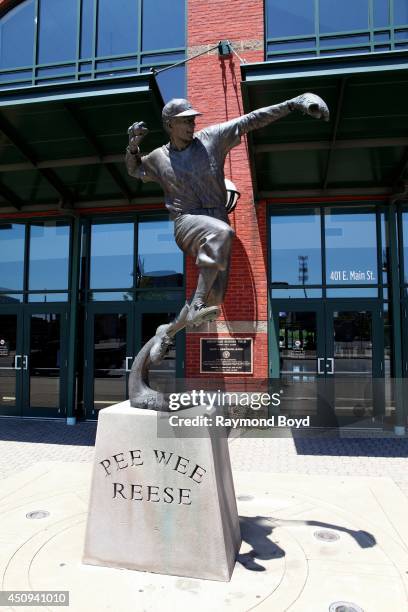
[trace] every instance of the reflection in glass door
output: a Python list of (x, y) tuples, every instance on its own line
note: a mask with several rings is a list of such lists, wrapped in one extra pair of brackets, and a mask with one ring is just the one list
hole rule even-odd
[(19, 409), (18, 402), (19, 389), (21, 383), (20, 379), (21, 355), (18, 350), (18, 329), (17, 324), (18, 318), (16, 313), (5, 313), (0, 315), (0, 414), (12, 415), (17, 414)]
[(281, 311), (279, 314), (279, 342), (281, 369), (281, 375), (304, 377), (309, 374), (317, 374), (317, 313), (312, 311), (311, 312)]
[(362, 418), (371, 419), (384, 413), (383, 359), (383, 343), (381, 334), (380, 311), (377, 303), (366, 303), (328, 302), (315, 306), (303, 304), (295, 305), (293, 301), (275, 303), (273, 308), (279, 353), (279, 364), (271, 375), (275, 377), (278, 370), (284, 391), (282, 398), (281, 409), (293, 415), (304, 414), (311, 416), (315, 426), (332, 426), (354, 422)]
[(100, 409), (127, 400), (127, 371), (131, 365), (131, 356), (128, 358), (127, 349), (128, 314), (123, 312), (115, 313), (95, 313), (93, 320), (93, 399), (94, 413)]
[(64, 390), (66, 365), (65, 346), (65, 331), (62, 322), (65, 316), (65, 307), (56, 307), (57, 312), (51, 307), (44, 312), (45, 308), (25, 305), (20, 307), (17, 313), (0, 312), (0, 414), (11, 416), (63, 417), (65, 413)]
[[(157, 327), (168, 322), (174, 318), (175, 312), (157, 312), (162, 305), (148, 303), (149, 312), (143, 312), (145, 305), (136, 309), (132, 303), (108, 304), (98, 303), (89, 306), (86, 320), (87, 326), (87, 337), (85, 357), (84, 398), (87, 418), (96, 419), (99, 410), (128, 399), (128, 380), (134, 358), (142, 346), (155, 335)], [(176, 377), (176, 349), (174, 343), (161, 363), (149, 369), (149, 382), (153, 389), (169, 392), (174, 388)], [(182, 334), (178, 334), (176, 341), (178, 348), (178, 356), (182, 351)]]
[(381, 383), (383, 372), (381, 355), (383, 351), (383, 344), (380, 340), (379, 327), (379, 313), (378, 308), (349, 309), (344, 307), (328, 306), (327, 311), (327, 377), (333, 377), (333, 401), (336, 414), (340, 417), (344, 416), (347, 420), (359, 418), (371, 418), (378, 415), (384, 411), (384, 388)]
[(304, 304), (300, 306), (298, 311), (292, 304), (286, 309), (279, 307), (275, 316), (278, 322), (279, 366), (279, 371), (284, 390), (282, 397), (282, 411), (287, 411), (294, 415), (313, 415), (316, 410), (316, 385), (319, 374), (319, 369), (324, 351), (321, 332), (322, 320), (320, 308), (307, 309)]
[(29, 391), (28, 412), (32, 417), (36, 415), (37, 410), (41, 410), (60, 412), (61, 366), (61, 314), (52, 312), (44, 313), (38, 313), (28, 314), (28, 323), (29, 331), (28, 335), (29, 343), (26, 351), (22, 358), (23, 373), (29, 377), (27, 381)]

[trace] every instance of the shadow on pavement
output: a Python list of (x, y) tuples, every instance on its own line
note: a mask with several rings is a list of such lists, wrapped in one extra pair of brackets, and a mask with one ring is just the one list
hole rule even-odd
[(238, 554), (237, 561), (250, 571), (264, 571), (267, 569), (258, 561), (277, 559), (285, 556), (285, 551), (269, 539), (269, 537), (275, 527), (289, 525), (304, 525), (318, 527), (323, 531), (323, 540), (327, 530), (331, 530), (328, 535), (335, 534), (335, 532), (341, 532), (350, 535), (362, 549), (371, 548), (376, 545), (376, 538), (371, 534), (362, 530), (352, 530), (339, 525), (315, 521), (284, 520), (284, 519), (275, 520), (270, 517), (259, 516), (253, 517), (246, 517), (240, 516), (240, 524), (242, 540), (250, 545), (253, 548), (248, 553)]
[(242, 539), (249, 544), (252, 548), (248, 553), (238, 554), (237, 561), (247, 569), (253, 571), (266, 571), (266, 567), (256, 561), (267, 560), (284, 557), (285, 553), (279, 546), (268, 539), (274, 528), (274, 526), (267, 517), (260, 516), (252, 517), (244, 517), (240, 517), (240, 526)]
[(7, 441), (14, 441), (35, 443), (68, 445), (83, 446), (93, 446), (95, 442), (96, 430), (97, 422), (81, 422), (74, 426), (67, 425), (64, 421), (56, 420), (31, 420), (20, 418), (0, 418), (0, 440)]
[(408, 439), (372, 437), (368, 438), (350, 437), (344, 438), (332, 436), (328, 437), (297, 437), (295, 434), (292, 438), (298, 455), (343, 456), (355, 457), (359, 456), (366, 457), (408, 457)]

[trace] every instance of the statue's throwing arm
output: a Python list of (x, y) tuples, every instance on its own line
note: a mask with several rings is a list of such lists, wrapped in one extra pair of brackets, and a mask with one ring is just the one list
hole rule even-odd
[(298, 111), (316, 118), (322, 118), (328, 122), (329, 116), (329, 112), (326, 104), (319, 96), (310, 93), (306, 93), (282, 103), (258, 109), (240, 117), (236, 120), (238, 124), (240, 135), (244, 134), (250, 131), (264, 127), (286, 116), (293, 111)]

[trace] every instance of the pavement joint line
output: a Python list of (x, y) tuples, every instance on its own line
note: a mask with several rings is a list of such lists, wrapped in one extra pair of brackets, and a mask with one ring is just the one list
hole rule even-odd
[(384, 514), (385, 518), (391, 527), (394, 532), (397, 536), (399, 542), (408, 553), (408, 547), (407, 545), (401, 537), (399, 533), (391, 519), (387, 514), (383, 506), (378, 497), (373, 490), (371, 486), (369, 486), (369, 489), (379, 507), (380, 507), (383, 514)]

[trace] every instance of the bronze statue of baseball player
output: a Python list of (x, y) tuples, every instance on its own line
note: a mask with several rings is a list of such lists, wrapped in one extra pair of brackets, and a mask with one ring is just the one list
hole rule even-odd
[(165, 194), (165, 204), (174, 223), (175, 241), (183, 252), (193, 257), (199, 270), (198, 284), (192, 299), (187, 302), (177, 317), (171, 323), (159, 326), (150, 350), (150, 361), (156, 364), (163, 359), (175, 334), (184, 327), (197, 326), (216, 319), (227, 288), (231, 249), (234, 232), (229, 223), (226, 207), (227, 196), (224, 173), (224, 162), (229, 151), (240, 143), (242, 135), (252, 130), (261, 128), (297, 110), (316, 118), (329, 119), (329, 111), (324, 101), (314, 94), (306, 93), (285, 102), (256, 110), (232, 120), (207, 127), (195, 133), (195, 117), (200, 114), (186, 99), (173, 99), (165, 105), (162, 112), (163, 125), (171, 141), (146, 155), (141, 154), (139, 144), (149, 131), (143, 122), (136, 122), (128, 129), (129, 143), (126, 153), (126, 165), (129, 174), (143, 181), (154, 181), (160, 184)]

